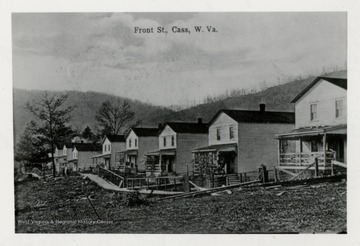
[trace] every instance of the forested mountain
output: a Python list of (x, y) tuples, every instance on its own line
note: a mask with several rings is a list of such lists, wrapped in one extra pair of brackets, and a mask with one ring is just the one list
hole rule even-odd
[[(316, 77), (310, 77), (306, 79), (293, 81), (288, 83), (272, 87), (257, 93), (230, 97), (209, 103), (203, 104), (176, 112), (167, 108), (153, 105), (135, 100), (125, 99), (130, 102), (131, 108), (135, 113), (136, 120), (141, 120), (141, 126), (157, 126), (157, 124), (166, 121), (195, 121), (200, 117), (206, 122), (210, 120), (219, 109), (243, 109), (258, 110), (259, 104), (266, 103), (266, 110), (275, 111), (294, 111), (294, 105), (289, 102), (308, 85)], [(95, 132), (96, 124), (94, 117), (99, 107), (105, 100), (119, 98), (116, 96), (102, 93), (90, 92), (68, 91), (68, 96), (67, 104), (72, 105), (76, 107), (72, 113), (72, 118), (71, 123), (76, 129), (83, 130), (87, 125)], [(42, 91), (30, 91), (15, 88), (13, 92), (14, 126), (14, 131), (15, 143), (18, 141), (28, 121), (35, 118), (25, 108), (26, 101), (40, 100)], [(347, 70), (322, 75), (324, 76), (346, 78), (347, 76)], [(239, 88), (242, 82), (239, 79)], [(65, 93), (63, 92), (53, 92), (56, 93)]]

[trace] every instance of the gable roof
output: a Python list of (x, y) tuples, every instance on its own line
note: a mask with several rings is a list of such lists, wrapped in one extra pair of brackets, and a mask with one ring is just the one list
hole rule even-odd
[(208, 133), (208, 124), (203, 123), (199, 123), (179, 122), (165, 122), (160, 132), (167, 126), (168, 126), (174, 131), (177, 133), (182, 133), (199, 134), (203, 134)]
[(277, 123), (294, 124), (295, 122), (295, 113), (291, 112), (286, 112), (264, 111), (260, 111), (240, 110), (236, 110), (225, 109), (218, 111), (216, 114), (209, 123), (210, 126), (222, 112), (223, 113), (224, 113), (236, 121), (240, 123), (240, 122), (249, 123)]
[(328, 82), (346, 90), (347, 90), (347, 79), (345, 78), (340, 78), (322, 77), (318, 77), (313, 81), (302, 91), (291, 101), (291, 103), (295, 103), (297, 101), (318, 82), (321, 80), (324, 80)]
[(107, 136), (106, 134), (102, 142), (103, 143), (105, 139), (105, 138), (109, 138), (107, 139), (111, 142), (125, 142), (125, 136), (123, 135), (114, 135), (108, 134)]
[(67, 147), (65, 148), (73, 148), (74, 147), (74, 143), (67, 142), (69, 143), (66, 143), (63, 145)]
[(62, 150), (64, 146), (64, 143), (63, 142), (59, 142), (55, 144), (55, 146), (58, 150)]
[(101, 146), (90, 143), (74, 143), (74, 148), (75, 148), (79, 151), (92, 151), (90, 152), (100, 151), (102, 150)]
[(140, 136), (145, 136), (143, 137), (152, 136), (158, 136), (159, 130), (159, 128), (148, 128), (138, 127), (134, 127), (129, 130), (126, 136), (126, 137), (130, 134), (131, 130), (139, 137)]

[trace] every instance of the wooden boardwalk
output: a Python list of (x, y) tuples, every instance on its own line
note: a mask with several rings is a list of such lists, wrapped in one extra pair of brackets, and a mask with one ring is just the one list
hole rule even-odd
[[(88, 178), (99, 185), (101, 187), (104, 189), (113, 191), (124, 192), (135, 192), (135, 190), (131, 190), (126, 188), (121, 188), (103, 179), (96, 175), (92, 174), (82, 173), (81, 175)], [(148, 194), (152, 193), (154, 195), (172, 195), (183, 194), (183, 192), (168, 191), (156, 190), (153, 191), (151, 190), (142, 189), (137, 191), (142, 194)]]

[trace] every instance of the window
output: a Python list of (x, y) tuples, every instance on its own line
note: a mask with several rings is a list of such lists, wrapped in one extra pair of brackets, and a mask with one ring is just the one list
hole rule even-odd
[(166, 147), (166, 137), (163, 137), (163, 146)]
[(111, 145), (109, 143), (108, 148), (108, 150), (111, 151)]
[(312, 120), (316, 120), (317, 118), (317, 104), (311, 104), (310, 107), (310, 119)]
[(128, 145), (130, 149), (132, 144), (131, 142), (131, 139), (129, 139), (129, 142)]
[(171, 136), (171, 146), (174, 146), (174, 136)]
[(134, 147), (137, 147), (137, 139), (135, 139), (134, 142)]
[(217, 140), (221, 140), (220, 131), (220, 129), (216, 129)]
[(106, 145), (103, 145), (103, 152), (106, 152)]
[(229, 129), (229, 133), (230, 139), (233, 139), (234, 137), (234, 130), (232, 126), (230, 126)]
[(314, 140), (312, 141), (311, 142), (311, 152), (318, 152), (319, 151), (318, 146), (318, 142)]
[(336, 118), (344, 116), (343, 115), (343, 100), (336, 100), (335, 103), (335, 108)]

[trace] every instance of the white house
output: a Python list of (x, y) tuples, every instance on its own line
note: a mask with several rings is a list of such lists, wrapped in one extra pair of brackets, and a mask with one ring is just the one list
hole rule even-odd
[(347, 163), (347, 78), (341, 78), (318, 77), (291, 101), (295, 106), (296, 121), (294, 130), (284, 134), (279, 134), (277, 137), (279, 141), (279, 166), (286, 169), (301, 169), (314, 162), (314, 158), (318, 158), (319, 166), (320, 170), (329, 170), (332, 159), (343, 163)]
[(69, 161), (67, 162), (72, 164), (74, 168), (72, 169), (77, 170), (86, 170), (90, 168), (91, 167), (95, 167), (93, 164), (92, 157), (97, 154), (101, 153), (101, 146), (96, 145), (91, 143), (74, 143), (73, 145), (73, 149), (71, 159), (67, 160)]
[(194, 158), (195, 171), (201, 173), (226, 174), (235, 174), (249, 172), (257, 172), (260, 165), (264, 164), (270, 169), (274, 167), (277, 163), (277, 142), (274, 138), (276, 134), (289, 131), (294, 129), (295, 121), (295, 116), (293, 112), (284, 112), (266, 111), (266, 104), (259, 104), (259, 111), (225, 109), (218, 111), (209, 123), (209, 131), (207, 144), (199, 148), (193, 150)]
[(102, 153), (97, 155), (92, 156), (94, 165), (104, 165), (105, 170), (106, 169), (110, 169), (119, 168), (120, 166), (120, 161), (117, 157), (117, 153), (125, 151), (126, 146), (125, 141), (125, 136), (123, 135), (111, 135), (109, 134), (105, 136), (104, 137), (101, 143), (102, 149)]
[(163, 175), (184, 173), (188, 171), (192, 171), (192, 155), (191, 151), (195, 148), (203, 146), (207, 143), (208, 135), (208, 125), (202, 122), (202, 118), (199, 118), (197, 123), (183, 122), (165, 122), (159, 132), (158, 141), (159, 150), (147, 153), (147, 176), (154, 174), (155, 175)]
[(151, 151), (158, 150), (158, 138), (159, 128), (158, 128), (131, 127), (126, 136), (126, 150), (124, 153), (125, 157), (121, 159), (125, 161), (127, 168), (138, 170), (136, 171), (140, 172), (146, 172), (146, 154)]

